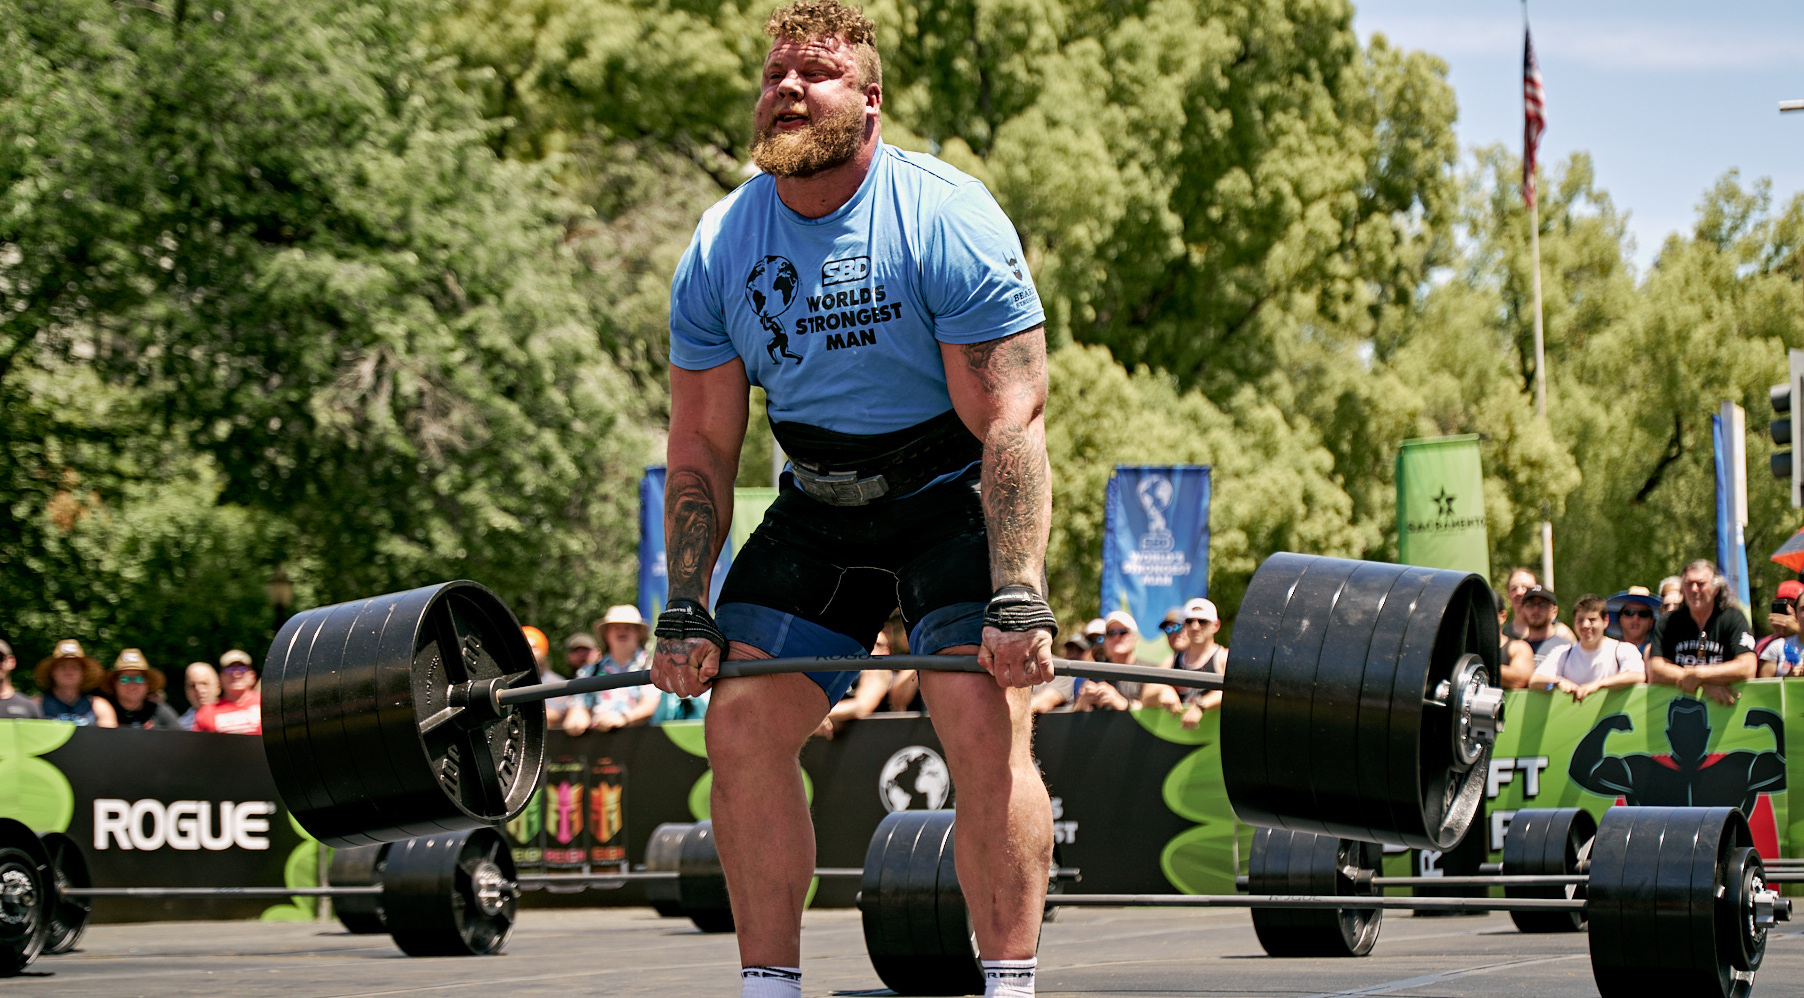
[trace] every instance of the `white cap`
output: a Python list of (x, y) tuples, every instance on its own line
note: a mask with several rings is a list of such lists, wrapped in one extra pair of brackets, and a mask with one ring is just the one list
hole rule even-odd
[(1137, 635), (1141, 634), (1136, 622), (1131, 614), (1124, 610), (1116, 610), (1110, 612), (1104, 619), (1106, 627), (1112, 624), (1121, 624)]
[(1106, 628), (1106, 623), (1103, 618), (1098, 617), (1091, 620), (1084, 625), (1083, 632), (1085, 635), (1093, 637), (1100, 636)]
[(1183, 609), (1183, 619), (1199, 619), (1209, 622), (1219, 622), (1219, 613), (1214, 603), (1206, 598), (1195, 598), (1186, 602)]

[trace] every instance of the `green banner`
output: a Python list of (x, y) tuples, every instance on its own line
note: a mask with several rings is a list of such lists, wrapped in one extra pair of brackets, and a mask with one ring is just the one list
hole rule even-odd
[(1487, 528), (1478, 435), (1405, 440), (1398, 454), (1396, 471), (1399, 561), (1410, 565), (1475, 572), (1488, 579), (1490, 575)]

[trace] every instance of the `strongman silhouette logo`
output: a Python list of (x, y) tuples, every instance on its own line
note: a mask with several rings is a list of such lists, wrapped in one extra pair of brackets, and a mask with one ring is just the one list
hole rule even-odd
[(1574, 749), (1569, 768), (1570, 779), (1586, 790), (1604, 796), (1619, 796), (1630, 806), (1733, 806), (1752, 818), (1760, 794), (1785, 790), (1785, 771), (1783, 721), (1777, 712), (1763, 708), (1748, 709), (1742, 727), (1749, 729), (1767, 728), (1774, 738), (1773, 750), (1708, 753), (1711, 730), (1706, 706), (1702, 701), (1677, 696), (1668, 705), (1666, 735), (1672, 750), (1669, 755), (1634, 754), (1619, 756), (1605, 755), (1605, 743), (1612, 732), (1634, 730), (1627, 714), (1618, 713), (1602, 718)]
[(778, 319), (794, 302), (799, 284), (799, 275), (793, 264), (782, 256), (767, 255), (754, 265), (745, 281), (746, 300), (771, 336), (766, 348), (772, 362), (779, 363), (779, 356), (791, 359), (799, 365), (803, 358), (788, 351), (788, 334)]

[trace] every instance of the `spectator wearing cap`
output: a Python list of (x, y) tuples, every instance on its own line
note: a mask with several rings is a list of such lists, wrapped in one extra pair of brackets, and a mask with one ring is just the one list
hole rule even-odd
[[(526, 639), (534, 659), (534, 667), (541, 684), (556, 682), (564, 678), (549, 663), (550, 648), (549, 639), (541, 629), (530, 625), (522, 625), (522, 632)], [(563, 696), (549, 698), (545, 702), (546, 719), (548, 726), (558, 726), (562, 723), (570, 698)]]
[(1574, 642), (1558, 633), (1558, 598), (1551, 589), (1536, 584), (1524, 592), (1519, 603), (1520, 619), (1524, 626), (1522, 638), (1533, 651), (1536, 671), (1541, 672), (1549, 655)]
[[(1085, 681), (1078, 686), (1072, 708), (1078, 711), (1101, 710), (1125, 710), (1137, 704), (1142, 684), (1133, 682)], [(1104, 616), (1103, 656), (1099, 661), (1115, 664), (1135, 664), (1135, 655), (1140, 639), (1140, 632), (1133, 616), (1125, 610), (1115, 610)]]
[[(1220, 628), (1220, 617), (1216, 605), (1208, 599), (1197, 597), (1187, 601), (1181, 611), (1181, 622), (1186, 638), (1183, 650), (1175, 655), (1170, 667), (1189, 671), (1225, 674), (1229, 650), (1215, 641)], [(1217, 709), (1221, 703), (1221, 691), (1190, 688), (1178, 693), (1173, 690), (1179, 706), (1172, 712), (1181, 714), (1181, 725), (1188, 729), (1196, 728), (1205, 711)], [(1153, 703), (1155, 696), (1171, 710), (1162, 693), (1151, 695), (1143, 693), (1142, 702)]]
[(1681, 576), (1685, 605), (1662, 618), (1655, 627), (1648, 658), (1648, 681), (1678, 687), (1683, 693), (1702, 693), (1719, 703), (1732, 706), (1740, 696), (1730, 685), (1759, 675), (1755, 638), (1743, 613), (1730, 602), (1714, 563), (1701, 559), (1687, 565)]
[[(568, 698), (568, 709), (562, 721), (567, 734), (576, 735), (588, 731), (606, 731), (647, 722), (658, 708), (662, 694), (648, 683), (611, 690), (574, 695)], [(650, 631), (635, 606), (615, 605), (596, 624), (607, 650), (600, 658), (577, 668), (576, 679), (649, 669), (649, 657), (643, 648)], [(578, 634), (571, 642), (588, 637)]]
[(1663, 611), (1661, 601), (1644, 586), (1632, 586), (1623, 592), (1611, 596), (1607, 602), (1607, 607), (1621, 640), (1633, 645), (1645, 660), (1655, 621)]
[(1505, 625), (1510, 616), (1512, 607), (1507, 595), (1503, 592), (1493, 591), (1498, 620), (1500, 640), (1500, 685), (1505, 689), (1524, 689), (1529, 685), (1535, 670), (1534, 652), (1527, 642), (1511, 636)]
[(169, 706), (153, 697), (167, 686), (165, 673), (149, 664), (141, 650), (134, 648), (123, 649), (100, 685), (107, 701), (114, 708), (119, 728), (180, 730), (179, 718)]
[(1098, 617), (1092, 619), (1085, 624), (1083, 630), (1083, 636), (1090, 644), (1090, 657), (1093, 662), (1107, 662), (1105, 647), (1105, 634), (1108, 626), (1104, 618)]
[(35, 701), (19, 692), (12, 683), (12, 674), (16, 667), (16, 660), (9, 644), (0, 640), (0, 718), (42, 718), (42, 711)]
[[(1528, 632), (1531, 626), (1522, 614), (1522, 604), (1527, 592), (1539, 585), (1536, 573), (1525, 567), (1519, 566), (1512, 569), (1506, 578), (1505, 592), (1514, 613), (1511, 621), (1505, 629), (1511, 637), (1528, 640)], [(1556, 613), (1553, 625), (1553, 634), (1568, 641), (1576, 640), (1576, 636), (1566, 625), (1558, 621)]]
[(1804, 584), (1794, 580), (1788, 580), (1780, 584), (1767, 621), (1773, 633), (1757, 645), (1758, 675), (1763, 678), (1804, 675), (1804, 643), (1799, 636), (1799, 622), (1796, 611), (1800, 596), (1804, 596)]
[(258, 690), (259, 677), (251, 656), (243, 650), (233, 648), (220, 657), (221, 692), (218, 701), (197, 710), (192, 731), (240, 734), (261, 734), (260, 694)]
[(218, 702), (221, 690), (221, 683), (217, 670), (208, 662), (194, 662), (187, 667), (184, 674), (184, 693), (189, 707), (178, 719), (179, 726), (186, 730), (192, 730), (199, 708)]
[(71, 722), (77, 725), (112, 728), (118, 725), (112, 706), (104, 700), (87, 694), (98, 688), (104, 674), (99, 662), (86, 654), (76, 639), (65, 639), (58, 642), (52, 654), (39, 662), (34, 670), (34, 678), (41, 692), (39, 703), (44, 718)]
[(1579, 641), (1560, 647), (1539, 664), (1530, 685), (1531, 689), (1557, 690), (1569, 694), (1576, 703), (1595, 692), (1640, 684), (1645, 681), (1645, 666), (1641, 655), (1634, 645), (1607, 636), (1606, 602), (1602, 597), (1587, 593), (1574, 604), (1572, 619)]

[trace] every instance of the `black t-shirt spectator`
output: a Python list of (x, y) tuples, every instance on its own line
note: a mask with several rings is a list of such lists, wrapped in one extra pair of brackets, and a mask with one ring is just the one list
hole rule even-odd
[(1757, 643), (1747, 620), (1739, 610), (1733, 607), (1716, 609), (1700, 630), (1688, 608), (1682, 606), (1660, 620), (1652, 633), (1649, 651), (1649, 657), (1658, 656), (1678, 666), (1717, 664), (1754, 651)]
[(38, 705), (31, 699), (21, 694), (16, 693), (9, 697), (0, 698), (0, 718), (42, 718), (42, 712)]
[(181, 730), (179, 719), (172, 709), (166, 704), (148, 700), (135, 711), (128, 711), (109, 699), (113, 704), (120, 728), (143, 728), (147, 721), (154, 722), (152, 729), (173, 730)]

